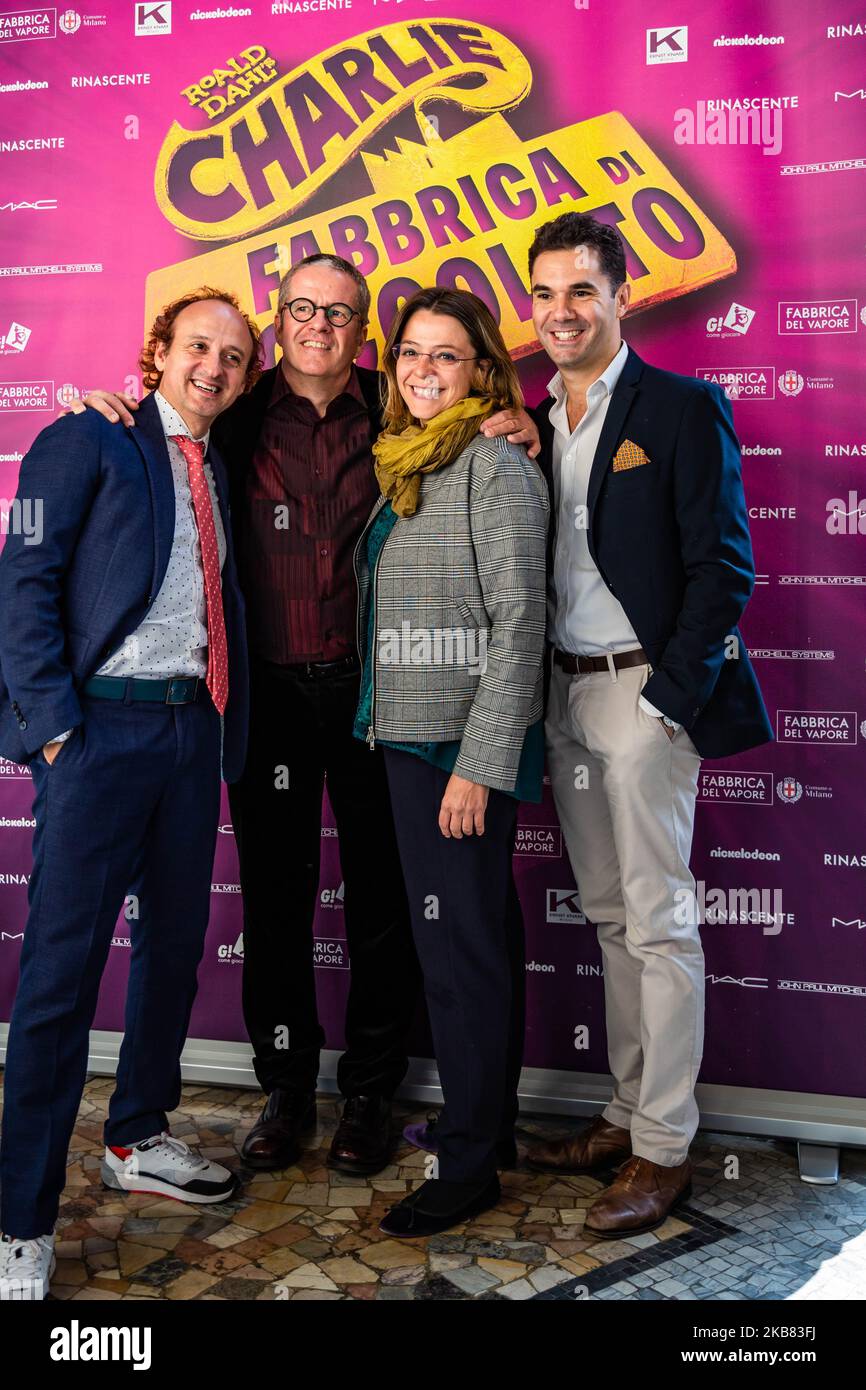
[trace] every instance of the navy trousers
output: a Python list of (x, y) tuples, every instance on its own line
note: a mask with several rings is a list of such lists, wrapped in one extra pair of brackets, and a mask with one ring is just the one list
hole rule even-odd
[(84, 721), (48, 767), (41, 752), (33, 762), (35, 832), (28, 916), (6, 1059), (0, 1174), (0, 1229), (13, 1237), (30, 1238), (52, 1231), (64, 1185), (68, 1148), (85, 1081), (90, 1030), (115, 924), (127, 893), (136, 893), (138, 917), (130, 922), (132, 945), (123, 1042), (105, 1133), (107, 1145), (131, 1145), (167, 1128), (167, 1112), (177, 1107), (181, 1084), (179, 1060), (187, 1031), (207, 924), (220, 795), (220, 720), (208, 696), (195, 704), (174, 707), (148, 702), (123, 703), (84, 698)]
[(483, 836), (444, 837), (438, 827), (438, 813), (450, 774), (412, 754), (385, 747), (385, 761), (415, 943), (422, 970), (437, 1063), (445, 1104), (436, 1129), (439, 1146), (439, 1178), (450, 1182), (485, 1182), (495, 1173), (497, 1141), (512, 1140), (518, 1109), (517, 1093), (522, 1063), (525, 1019), (525, 956), (523, 918), (511, 867), (519, 801), (495, 789), (490, 790)]

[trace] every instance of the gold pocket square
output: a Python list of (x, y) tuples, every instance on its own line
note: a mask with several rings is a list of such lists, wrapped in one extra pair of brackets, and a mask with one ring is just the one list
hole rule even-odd
[(629, 440), (625, 440), (615, 454), (613, 461), (613, 471), (624, 471), (651, 463), (650, 459), (641, 447)]

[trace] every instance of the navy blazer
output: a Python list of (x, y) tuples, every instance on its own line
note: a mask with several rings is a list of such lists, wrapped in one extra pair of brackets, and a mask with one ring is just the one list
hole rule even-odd
[[(42, 504), (42, 543), (28, 545), (22, 535), (9, 534), (0, 559), (0, 755), (18, 762), (29, 762), (49, 739), (83, 722), (78, 691), (144, 619), (163, 583), (175, 530), (175, 499), (171, 466), (156, 400), (150, 395), (141, 402), (133, 429), (111, 424), (94, 409), (61, 418), (42, 430), (21, 464), (17, 497)], [(248, 715), (248, 673), (243, 602), (237, 580), (229, 516), (227, 476), (212, 441), (206, 458), (212, 469), (228, 546), (221, 579), (229, 662), (229, 695), (223, 725), (223, 777), (232, 782), (240, 776), (245, 761)]]
[[(619, 600), (653, 669), (643, 693), (650, 703), (685, 727), (702, 758), (728, 756), (772, 740), (772, 729), (749, 656), (737, 625), (754, 587), (754, 568), (740, 466), (740, 452), (728, 399), (718, 386), (651, 367), (631, 349), (611, 398), (591, 468), (587, 498), (589, 552), (610, 590)], [(541, 464), (551, 495), (551, 546), (556, 523), (552, 468), (553, 429), (548, 401), (532, 411), (542, 439)], [(614, 455), (626, 439), (643, 450), (650, 462), (618, 472), (612, 468)], [(726, 638), (736, 637), (735, 654), (726, 658)]]

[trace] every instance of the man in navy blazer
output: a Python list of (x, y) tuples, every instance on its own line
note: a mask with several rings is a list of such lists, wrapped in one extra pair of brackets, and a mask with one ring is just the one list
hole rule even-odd
[(104, 1182), (123, 1191), (149, 1191), (199, 1204), (226, 1200), (237, 1185), (233, 1173), (201, 1158), (167, 1133), (167, 1114), (180, 1100), (180, 1065), (207, 923), (222, 774), (233, 781), (243, 769), (247, 731), (247, 667), (243, 604), (235, 573), (224, 466), (208, 441), (212, 421), (254, 382), (260, 370), (258, 333), (230, 295), (205, 288), (182, 297), (159, 315), (141, 359), (145, 385), (156, 389), (142, 402), (135, 430), (114, 428), (96, 412), (62, 418), (41, 432), (21, 465), (18, 497), (42, 518), (39, 544), (12, 533), (0, 558), (0, 755), (30, 765), (35, 789), (33, 863), (19, 981), (8, 1041), (0, 1173), (2, 1177), (0, 1296), (43, 1296), (53, 1267), (53, 1230), (87, 1064), (88, 1036), (116, 919), (131, 886), (136, 890), (124, 1038), (105, 1133)]
[(770, 722), (737, 624), (754, 586), (754, 568), (730, 402), (716, 386), (648, 366), (621, 339), (620, 326), (631, 296), (619, 233), (586, 215), (569, 213), (538, 229), (529, 254), (534, 322), (539, 340), (558, 369), (548, 387), (554, 401), (536, 410), (552, 512), (548, 622), (551, 661), (546, 737), (553, 794), (585, 914), (596, 926), (603, 954), (608, 1048), (615, 1089), (611, 1102), (580, 1135), (531, 1150), (532, 1165), (549, 1171), (580, 1172), (627, 1160), (587, 1214), (586, 1228), (598, 1237), (619, 1238), (655, 1228), (690, 1188), (689, 1144), (699, 1121), (693, 1092), (702, 1055), (704, 967), (689, 859), (700, 758), (732, 755), (772, 739)]

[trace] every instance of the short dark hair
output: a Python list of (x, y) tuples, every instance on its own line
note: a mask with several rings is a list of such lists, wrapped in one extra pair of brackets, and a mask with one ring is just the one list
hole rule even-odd
[(302, 268), (319, 264), (324, 264), (344, 274), (353, 280), (358, 290), (358, 301), (357, 306), (362, 324), (368, 323), (371, 300), (371, 295), (366, 279), (351, 262), (335, 254), (319, 252), (309, 255), (292, 265), (283, 277), (280, 283), (277, 308), (281, 309), (289, 300), (292, 276)]
[(586, 246), (596, 251), (603, 271), (609, 279), (614, 294), (625, 281), (627, 277), (624, 245), (619, 233), (613, 228), (598, 221), (588, 214), (568, 212), (537, 228), (529, 253), (529, 273), (531, 279), (535, 262), (542, 253), (550, 251), (573, 250), (580, 246)]

